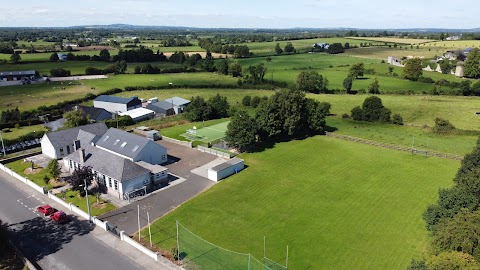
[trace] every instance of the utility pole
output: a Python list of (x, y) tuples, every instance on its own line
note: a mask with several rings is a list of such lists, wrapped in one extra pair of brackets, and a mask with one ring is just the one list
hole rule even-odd
[(86, 182), (86, 178), (84, 178), (84, 183), (86, 195), (87, 206), (89, 219), (90, 224), (92, 222), (91, 220), (91, 216), (90, 207), (88, 195), (88, 187)]
[(140, 226), (140, 214), (139, 205), (137, 205), (137, 213), (138, 227), (138, 231), (139, 241), (141, 240), (140, 237), (141, 237), (140, 234), (141, 227)]
[(4, 159), (6, 157), (6, 153), (4, 144), (2, 134), (2, 130), (0, 130), (0, 137), (2, 144), (3, 153)]
[(147, 212), (148, 227), (149, 231), (150, 245), (151, 248), (152, 246), (152, 241), (151, 230), (150, 225), (149, 212)]

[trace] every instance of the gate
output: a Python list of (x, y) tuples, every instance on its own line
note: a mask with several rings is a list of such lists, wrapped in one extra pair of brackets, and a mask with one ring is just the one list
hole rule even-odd
[(108, 231), (116, 236), (120, 238), (120, 231), (116, 226), (109, 224), (111, 223), (106, 222), (106, 226), (107, 230)]

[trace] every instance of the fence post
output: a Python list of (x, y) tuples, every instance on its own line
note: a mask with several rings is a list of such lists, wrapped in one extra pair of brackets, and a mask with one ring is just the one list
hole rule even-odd
[(250, 270), (250, 266), (251, 256), (249, 253), (248, 262), (248, 270)]
[(177, 235), (177, 259), (180, 264), (180, 252), (179, 237), (179, 223), (177, 219), (176, 223)]

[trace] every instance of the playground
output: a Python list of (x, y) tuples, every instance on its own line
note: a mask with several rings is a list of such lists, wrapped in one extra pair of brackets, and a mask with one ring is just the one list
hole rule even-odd
[(226, 121), (221, 123), (205, 127), (200, 127), (194, 126), (190, 129), (187, 129), (186, 133), (179, 135), (186, 138), (191, 141), (201, 141), (207, 143), (215, 141), (221, 139), (225, 137), (225, 133), (227, 130), (227, 126), (230, 121)]

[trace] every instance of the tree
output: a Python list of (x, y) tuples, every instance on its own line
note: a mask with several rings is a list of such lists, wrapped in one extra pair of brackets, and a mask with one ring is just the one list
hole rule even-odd
[[(92, 172), (91, 168), (87, 167), (82, 167), (80, 168), (75, 170), (72, 174), (72, 175), (66, 178), (66, 182), (70, 184), (71, 185), (71, 189), (74, 190), (80, 191), (80, 196), (85, 196), (85, 188), (88, 188), (91, 184), (93, 180), (94, 176), (93, 172)], [(84, 186), (85, 182), (86, 182), (87, 187)]]
[(63, 114), (64, 122), (63, 128), (71, 128), (87, 124), (88, 122), (87, 118), (82, 113), (81, 109), (77, 109), (79, 110), (74, 110), (67, 112)]
[(229, 67), (228, 60), (224, 59), (220, 62), (220, 64), (218, 70), (220, 74), (227, 75), (229, 74)]
[(469, 52), (467, 59), (464, 64), (464, 76), (470, 78), (480, 78), (480, 49), (476, 48)]
[(375, 96), (370, 96), (365, 99), (362, 105), (362, 109), (365, 122), (366, 121), (374, 122), (378, 121), (382, 112), (383, 107), (382, 100), (379, 98)]
[(283, 53), (283, 50), (281, 48), (279, 43), (277, 43), (275, 47), (275, 53), (278, 55)]
[(325, 102), (321, 102), (311, 99), (306, 99), (306, 108), (308, 116), (308, 126), (310, 131), (315, 134), (319, 134), (323, 132), (326, 124), (325, 120), (326, 116), (330, 113), (330, 109), (331, 105)]
[(251, 102), (251, 96), (247, 95), (248, 96), (244, 96), (242, 100), (242, 105), (245, 106), (250, 106)]
[(326, 90), (324, 85), (324, 81), (322, 75), (315, 71), (302, 71), (297, 77), (297, 85), (299, 89), (305, 92), (318, 93), (319, 93)]
[(251, 54), (249, 50), (249, 47), (245, 45), (239, 45), (241, 46), (236, 46), (234, 53), (234, 57), (237, 58), (243, 58), (251, 56)]
[(57, 53), (52, 53), (49, 59), (51, 62), (58, 62), (60, 60)]
[(422, 66), (422, 60), (419, 58), (411, 58), (413, 59), (408, 59), (405, 64), (404, 71), (404, 75), (408, 80), (417, 81), (423, 73)]
[(13, 53), (10, 58), (11, 62), (15, 64), (17, 64), (21, 59), (21, 57), (19, 53)]
[(230, 66), (229, 70), (233, 77), (242, 77), (242, 67), (240, 63), (238, 62), (233, 62)]
[(360, 63), (356, 63), (352, 65), (349, 71), (349, 75), (347, 76), (354, 78), (363, 77), (365, 72), (365, 70), (364, 63), (362, 62)]
[(115, 67), (114, 67), (116, 75), (117, 74), (122, 74), (126, 72), (127, 68), (127, 62), (124, 60), (120, 60), (115, 63)]
[(451, 64), (449, 60), (445, 59), (440, 61), (439, 62), (440, 68), (442, 73), (445, 74), (450, 74), (451, 70), (452, 72), (453, 66)]
[(341, 43), (334, 43), (330, 45), (327, 50), (327, 53), (332, 54), (336, 54), (345, 52), (344, 51), (344, 49)]
[(257, 84), (255, 83), (260, 83), (264, 81), (264, 77), (266, 73), (267, 69), (263, 63), (261, 63), (255, 66), (250, 66), (246, 69), (249, 71), (250, 77), (249, 77), (252, 82), (252, 83)]
[(254, 108), (257, 108), (261, 101), (261, 98), (259, 96), (255, 96), (251, 99), (250, 104), (250, 106)]
[(228, 117), (228, 113), (230, 108), (230, 106), (225, 96), (221, 96), (217, 93), (218, 94), (213, 97), (212, 97), (207, 101), (207, 105), (210, 107), (209, 111), (211, 112), (210, 113), (208, 117), (210, 119), (216, 119)]
[(358, 121), (363, 121), (364, 119), (363, 111), (360, 106), (355, 106), (351, 111), (351, 116), (353, 120)]
[(431, 256), (426, 262), (426, 264), (429, 270), (471, 270), (480, 269), (480, 265), (471, 255), (455, 251), (450, 252), (445, 252), (438, 255)]
[(288, 53), (292, 53), (296, 50), (295, 49), (291, 42), (288, 42), (284, 49), (285, 52)]
[(134, 74), (141, 74), (141, 67), (137, 65), (137, 66), (134, 67)]
[(230, 146), (233, 146), (241, 151), (245, 150), (247, 148), (252, 145), (256, 142), (257, 130), (258, 130), (257, 125), (255, 119), (251, 118), (247, 112), (243, 111), (238, 111), (233, 117), (230, 123), (228, 124), (227, 129), (225, 136), (225, 140), (227, 141)]
[(61, 172), (61, 168), (57, 160), (55, 159), (51, 159), (48, 163), (46, 168), (46, 172), (47, 172), (49, 176), (56, 180), (60, 176)]
[(71, 72), (72, 71), (61, 68), (56, 68), (58, 69), (51, 69), (50, 72), (51, 76), (54, 77), (67, 77), (71, 75)]
[(347, 92), (348, 94), (351, 90), (353, 85), (353, 81), (352, 77), (349, 76), (345, 78), (343, 82), (343, 86), (344, 88)]
[(379, 83), (376, 77), (375, 80), (370, 84), (368, 88), (368, 92), (372, 94), (380, 94), (379, 87)]
[(480, 96), (480, 81), (477, 81), (476, 83), (472, 85), (471, 90), (472, 94), (476, 96)]
[(197, 97), (192, 97), (189, 105), (185, 110), (184, 116), (190, 121), (197, 121), (208, 120), (211, 112), (210, 113), (210, 108), (203, 98), (199, 96), (195, 96)]
[(420, 261), (412, 260), (410, 265), (407, 268), (407, 270), (428, 270), (430, 269), (426, 266), (425, 261)]
[(99, 56), (102, 62), (103, 61), (110, 61), (110, 54), (108, 50), (106, 49), (102, 49), (99, 54)]

